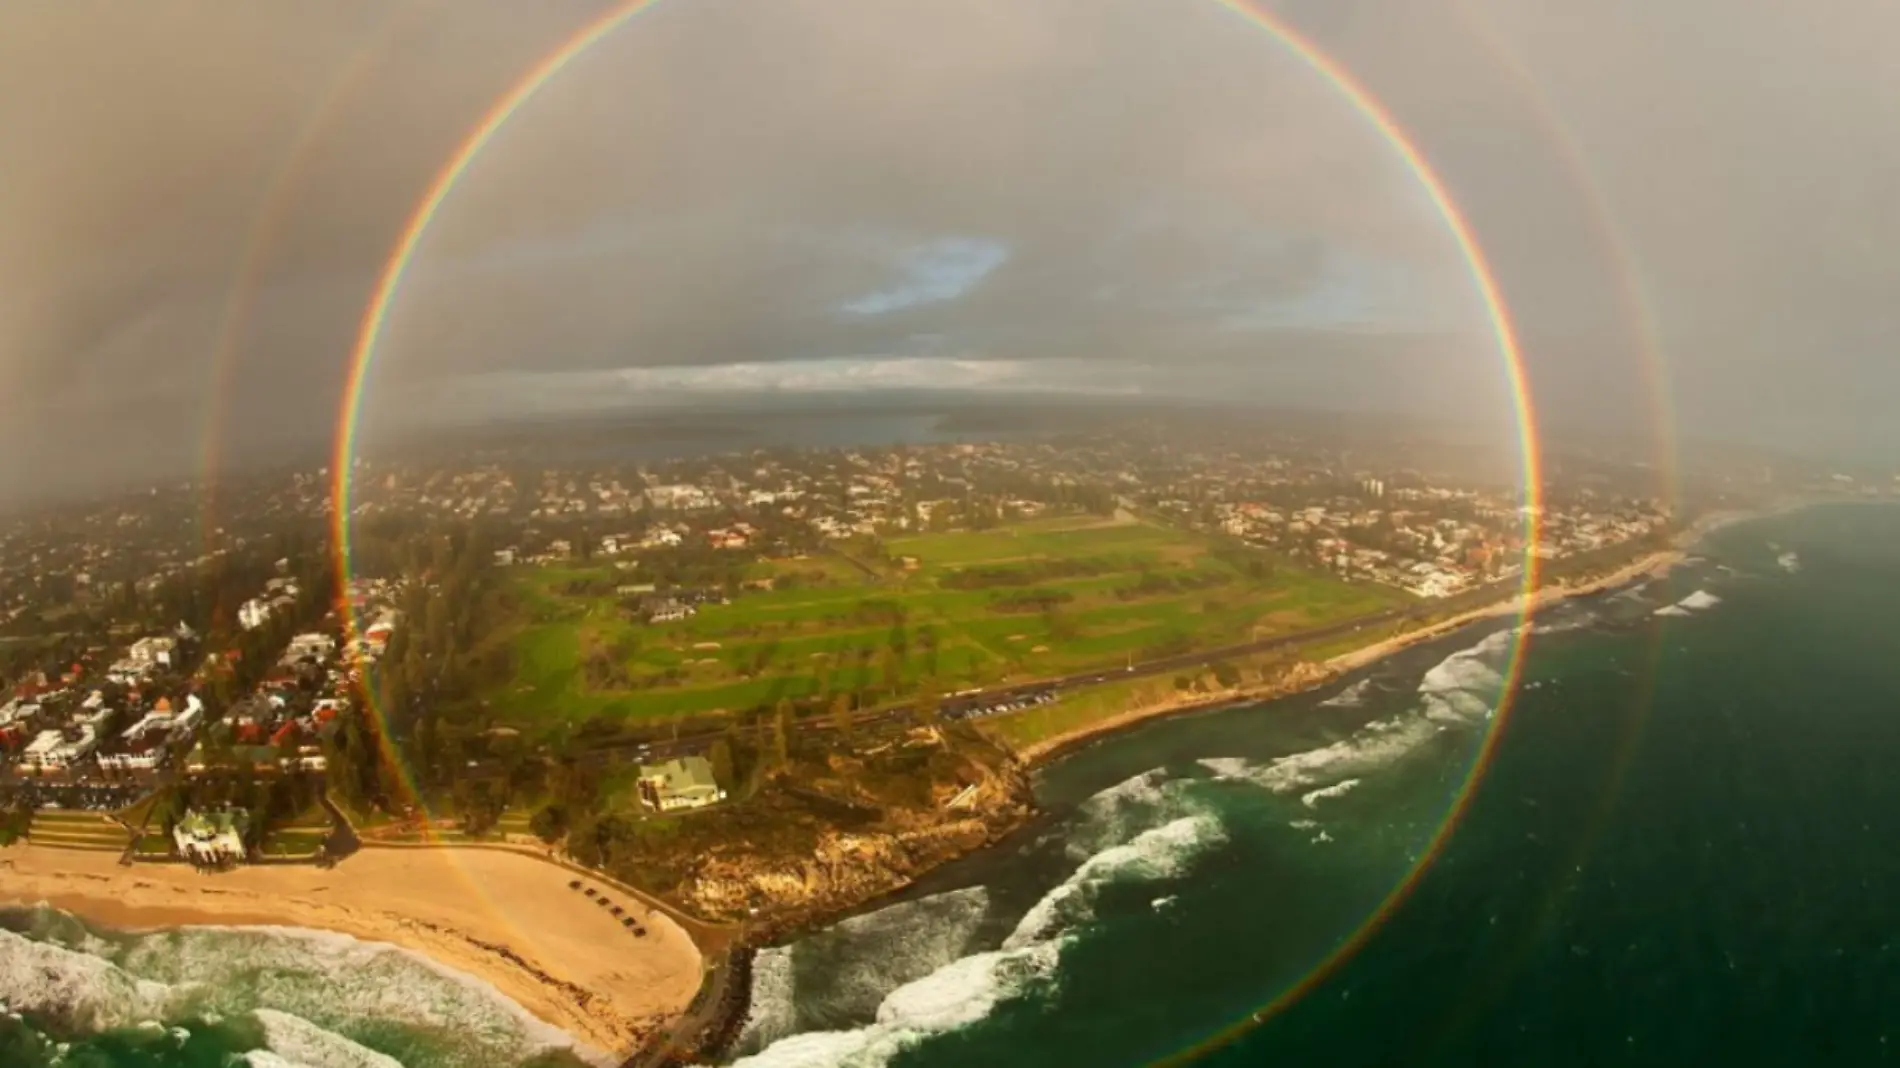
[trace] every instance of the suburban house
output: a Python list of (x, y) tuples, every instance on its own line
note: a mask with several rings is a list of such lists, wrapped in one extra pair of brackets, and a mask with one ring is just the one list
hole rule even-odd
[(168, 636), (142, 638), (131, 645), (127, 652), (126, 659), (139, 667), (148, 669), (157, 665), (171, 666), (178, 642), (177, 638)]
[(263, 626), (268, 622), (271, 614), (271, 605), (261, 598), (252, 598), (240, 605), (238, 612), (239, 623), (245, 630), (253, 630)]
[(329, 659), (336, 652), (336, 641), (328, 635), (320, 632), (312, 632), (295, 636), (290, 641), (282, 658), (284, 664), (293, 664), (306, 658), (316, 660), (320, 662)]
[(638, 786), (642, 801), (653, 809), (663, 812), (704, 807), (725, 799), (725, 791), (717, 784), (711, 764), (705, 757), (695, 755), (674, 759), (655, 765), (641, 765)]
[(97, 736), (90, 725), (66, 730), (44, 730), (23, 750), (20, 765), (23, 769), (42, 770), (63, 770), (90, 755), (97, 746)]
[(247, 854), (245, 838), (249, 825), (248, 813), (242, 809), (230, 809), (211, 813), (188, 811), (173, 828), (174, 841), (180, 855), (195, 865), (213, 867), (227, 867), (243, 861)]

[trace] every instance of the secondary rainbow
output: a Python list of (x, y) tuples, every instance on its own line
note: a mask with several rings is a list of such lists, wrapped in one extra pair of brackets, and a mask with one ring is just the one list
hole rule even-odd
[(236, 353), (248, 323), (265, 262), (285, 224), (306, 171), (333, 124), (400, 32), (441, 0), (417, 0), (384, 16), (370, 37), (351, 53), (304, 119), (266, 185), (263, 200), (253, 219), (226, 291), (214, 339), (204, 400), (198, 464), (204, 482), (200, 507), (201, 535), (208, 540), (218, 521), (215, 495), (231, 377), (237, 365)]
[[(1499, 285), (1470, 224), (1456, 204), (1443, 180), (1389, 110), (1350, 72), (1272, 12), (1242, 0), (1212, 0), (1268, 34), (1331, 86), (1381, 135), (1423, 189), (1459, 249), (1483, 305), (1502, 360), (1516, 412), (1524, 506), (1521, 614), (1528, 619), (1538, 583), (1537, 547), (1541, 540), (1542, 485), (1536, 420), (1517, 335)], [(350, 577), (349, 530), (352, 507), (350, 478), (363, 393), (379, 337), (406, 270), (434, 218), (468, 168), (521, 107), (576, 58), (658, 0), (628, 0), (589, 21), (537, 63), (484, 113), (433, 179), (405, 223), (364, 310), (349, 361), (332, 464), (334, 538), (340, 582)], [(1532, 628), (1519, 625), (1504, 673), (1503, 691), (1490, 728), (1446, 818), (1416, 862), (1371, 917), (1324, 962), (1269, 1005), (1209, 1041), (1225, 1041), (1287, 1005), (1324, 979), (1372, 935), (1407, 895), (1457, 825), (1493, 754), (1509, 717)], [(346, 608), (346, 627), (353, 636), (357, 622)], [(406, 775), (392, 750), (391, 763)], [(381, 722), (380, 709), (370, 711)]]

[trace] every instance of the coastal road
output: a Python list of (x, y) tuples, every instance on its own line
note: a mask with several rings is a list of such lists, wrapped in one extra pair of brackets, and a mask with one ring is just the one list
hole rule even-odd
[[(948, 718), (965, 718), (975, 710), (1042, 694), (1123, 679), (1133, 679), (1207, 667), (1224, 660), (1282, 650), (1344, 636), (1370, 628), (1465, 610), (1463, 606), (1518, 592), (1516, 583), (1508, 583), (1432, 604), (1394, 608), (1324, 626), (1225, 647), (1183, 653), (1117, 667), (1102, 667), (1058, 677), (1022, 682), (944, 698), (940, 711)], [(607, 764), (629, 759), (656, 761), (702, 752), (725, 731), (716, 730), (669, 738), (603, 742), (583, 752), (578, 758), (586, 764)], [(914, 716), (915, 703), (869, 710), (854, 717), (854, 726), (874, 725)], [(836, 730), (826, 717), (801, 722), (800, 730), (815, 732)], [(764, 738), (770, 728), (762, 724), (735, 728), (741, 737)]]

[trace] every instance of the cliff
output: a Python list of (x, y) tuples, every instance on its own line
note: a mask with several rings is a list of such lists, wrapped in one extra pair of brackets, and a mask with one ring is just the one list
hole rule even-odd
[(711, 921), (746, 923), (748, 941), (762, 941), (785, 929), (846, 910), (900, 888), (940, 864), (988, 845), (1023, 823), (1034, 813), (1034, 796), (1024, 763), (971, 733), (950, 738), (933, 730), (865, 752), (838, 751), (801, 760), (772, 778), (757, 795), (721, 813), (710, 811), (679, 823), (693, 830), (627, 864), (617, 874), (651, 887), (688, 912)]

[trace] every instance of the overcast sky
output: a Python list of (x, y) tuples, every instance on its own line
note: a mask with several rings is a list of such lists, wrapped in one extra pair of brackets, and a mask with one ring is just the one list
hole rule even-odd
[[(503, 128), (441, 209), (394, 303), (368, 396), (371, 431), (460, 419), (672, 405), (739, 392), (922, 388), (1203, 395), (1270, 404), (1449, 411), (1494, 424), (1509, 414), (1497, 355), (1456, 245), (1396, 153), (1338, 92), (1266, 34), (1208, 0), (664, 0), (572, 63)], [(1900, 447), (1895, 295), (1900, 291), (1900, 67), (1889, 60), (1900, 9), (1882, 0), (1801, 5), (1751, 0), (1304, 0), (1275, 7), (1383, 99), (1441, 172), (1491, 257), (1522, 329), (1538, 405), (1551, 421), (1653, 438), (1656, 423), (1799, 449), (1891, 454)], [(329, 434), (360, 312), (403, 220), (462, 136), (516, 77), (606, 5), (584, 0), (234, 4), (212, 0), (17, 0), (0, 10), (0, 383), (15, 402), (0, 425), (0, 499), (47, 487), (192, 470), (209, 442), (230, 453)]]

